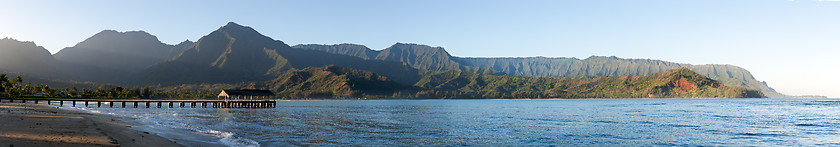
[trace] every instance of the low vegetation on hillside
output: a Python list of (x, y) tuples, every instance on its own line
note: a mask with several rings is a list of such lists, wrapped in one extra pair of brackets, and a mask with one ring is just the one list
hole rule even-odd
[(415, 85), (428, 90), (417, 93), (416, 97), (478, 98), (754, 98), (764, 97), (760, 91), (738, 87), (730, 87), (687, 69), (682, 68), (644, 76), (623, 76), (619, 77), (603, 76), (590, 79), (568, 78), (557, 79), (553, 78), (537, 78), (503, 75), (486, 75), (455, 71), (444, 72), (427, 76)]
[(764, 96), (760, 91), (738, 87), (729, 87), (685, 68), (666, 71), (645, 76), (630, 76), (614, 77), (606, 76), (587, 79), (575, 78), (537, 78), (503, 75), (489, 75), (455, 70), (431, 74), (427, 75), (414, 85), (403, 85), (392, 81), (386, 77), (370, 72), (332, 66), (314, 67), (285, 74), (271, 81), (259, 83), (248, 88), (270, 87), (268, 89), (278, 92), (278, 96), (285, 98), (452, 98), (602, 98), (760, 98)]

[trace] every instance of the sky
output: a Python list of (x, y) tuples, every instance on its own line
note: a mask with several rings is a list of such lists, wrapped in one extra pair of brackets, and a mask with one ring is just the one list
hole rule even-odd
[(289, 44), (328, 44), (351, 43), (365, 45), (372, 49), (381, 50), (398, 42), (423, 44), (444, 47), (451, 55), (465, 57), (572, 57), (583, 59), (593, 55), (629, 58), (656, 59), (680, 63), (698, 64), (732, 64), (747, 69), (760, 81), (765, 81), (779, 92), (791, 95), (825, 95), (831, 97), (840, 97), (840, 67), (840, 1), (818, 0), (552, 0), (503, 1), (497, 0), (426, 0), (420, 1), (398, 0), (327, 0), (273, 1), (149, 0), (135, 1), (89, 0), (80, 1), (0, 0), (0, 37), (8, 37), (24, 41), (32, 41), (54, 53), (65, 47), (69, 47), (103, 30), (131, 31), (142, 30), (151, 33), (167, 44), (176, 44), (185, 40), (195, 40), (230, 22), (252, 27), (265, 35)]

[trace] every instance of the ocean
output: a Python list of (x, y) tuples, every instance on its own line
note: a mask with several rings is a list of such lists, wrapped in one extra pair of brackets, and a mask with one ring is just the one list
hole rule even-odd
[(119, 116), (125, 121), (139, 125), (134, 128), (154, 133), (181, 143), (186, 142), (232, 146), (840, 146), (840, 99), (541, 99), (537, 100), (335, 100), (313, 101), (277, 101), (277, 108), (257, 109), (178, 108), (128, 108), (64, 107), (68, 109), (75, 109)]

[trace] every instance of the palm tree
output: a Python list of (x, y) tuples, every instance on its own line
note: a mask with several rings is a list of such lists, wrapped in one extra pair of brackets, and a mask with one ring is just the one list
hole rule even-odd
[(44, 86), (42, 90), (42, 92), (43, 92), (48, 96), (52, 96), (54, 94), (54, 90), (48, 86)]
[(8, 81), (8, 77), (7, 79), (6, 74), (0, 74), (0, 95), (2, 96), (6, 96), (9, 94), (6, 91), (6, 85), (8, 84), (6, 84)]
[(31, 85), (31, 83), (27, 83), (27, 84), (23, 86), (23, 93), (26, 95), (30, 95), (36, 92), (33, 91), (38, 91), (34, 89)]
[(68, 90), (68, 95), (69, 93), (70, 97), (73, 97), (77, 95), (78, 91), (76, 87), (74, 86), (72, 87)]
[(8, 83), (9, 81), (8, 76), (7, 78), (6, 74), (0, 74), (0, 85), (1, 87), (4, 83)]
[(22, 79), (20, 75), (17, 76), (11, 81), (13, 85), (21, 84), (22, 83)]

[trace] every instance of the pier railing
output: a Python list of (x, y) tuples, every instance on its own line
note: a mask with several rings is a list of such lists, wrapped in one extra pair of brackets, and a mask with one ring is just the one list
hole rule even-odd
[[(102, 107), (103, 103), (109, 107), (134, 108), (142, 107), (149, 108), (161, 108), (165, 107), (164, 104), (168, 105), (168, 108), (193, 108), (272, 108), (276, 107), (276, 101), (272, 100), (142, 100), (132, 99), (134, 100), (104, 99), (24, 99), (4, 98), (0, 98), (0, 102), (20, 102), (25, 103), (29, 101), (39, 104), (39, 102), (45, 102), (45, 104), (50, 105), (57, 104), (55, 105), (64, 106), (66, 102), (73, 107), (77, 107), (77, 104), (82, 104), (86, 107), (90, 107), (90, 105), (96, 105), (96, 107)], [(119, 104), (121, 105), (114, 105)]]

